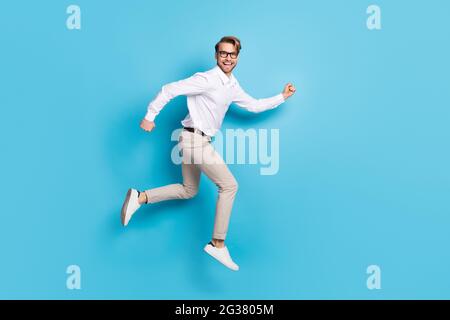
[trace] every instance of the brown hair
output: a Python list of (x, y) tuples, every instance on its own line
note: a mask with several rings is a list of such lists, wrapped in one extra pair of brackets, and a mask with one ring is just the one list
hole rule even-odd
[(237, 51), (238, 55), (241, 49), (241, 44), (240, 40), (236, 37), (232, 36), (223, 36), (215, 46), (215, 50), (216, 54), (218, 52), (219, 44), (222, 43), (229, 43), (234, 45)]

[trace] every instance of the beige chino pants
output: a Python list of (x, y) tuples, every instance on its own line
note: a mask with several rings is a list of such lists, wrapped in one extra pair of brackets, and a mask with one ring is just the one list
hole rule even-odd
[(182, 168), (183, 184), (172, 184), (148, 190), (145, 191), (149, 203), (156, 203), (162, 201), (176, 199), (188, 199), (193, 197), (197, 194), (199, 186), (201, 171), (218, 186), (218, 197), (216, 205), (215, 220), (213, 234), (213, 239), (218, 239), (225, 240), (228, 228), (233, 204), (238, 187), (237, 182), (220, 155), (216, 152), (211, 144), (211, 138), (200, 134), (182, 130), (179, 140), (180, 155), (182, 155)]

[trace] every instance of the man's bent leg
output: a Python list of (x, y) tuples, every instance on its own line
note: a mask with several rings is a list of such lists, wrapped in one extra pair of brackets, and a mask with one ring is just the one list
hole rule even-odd
[(199, 185), (200, 177), (200, 170), (197, 165), (193, 164), (186, 164), (182, 163), (183, 184), (172, 184), (161, 187), (150, 189), (145, 191), (147, 198), (147, 203), (156, 203), (161, 201), (177, 199), (188, 199), (193, 197), (197, 194)]
[(238, 187), (237, 181), (236, 180), (222, 158), (209, 143), (204, 149), (203, 155), (204, 159), (203, 163), (199, 164), (201, 171), (205, 173), (218, 187), (218, 197), (216, 205), (215, 221), (213, 235), (213, 239), (221, 240), (225, 240), (228, 229), (230, 218), (235, 197)]

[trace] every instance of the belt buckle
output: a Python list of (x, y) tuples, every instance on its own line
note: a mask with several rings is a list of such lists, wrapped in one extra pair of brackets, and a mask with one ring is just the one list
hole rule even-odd
[(200, 130), (196, 128), (194, 128), (195, 133), (200, 134), (202, 136), (206, 136), (206, 134)]
[(202, 131), (198, 129), (195, 129), (198, 134), (200, 134), (202, 136), (207, 138), (210, 142), (213, 141), (213, 137), (208, 135)]

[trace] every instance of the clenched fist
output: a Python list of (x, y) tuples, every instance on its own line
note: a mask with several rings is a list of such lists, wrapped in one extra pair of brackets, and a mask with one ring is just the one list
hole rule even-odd
[(154, 129), (155, 125), (156, 124), (152, 121), (149, 121), (145, 119), (144, 118), (141, 122), (140, 127), (144, 130), (148, 132), (152, 131)]
[(290, 83), (288, 83), (284, 88), (283, 92), (282, 93), (285, 100), (294, 94), (296, 91), (295, 87)]

